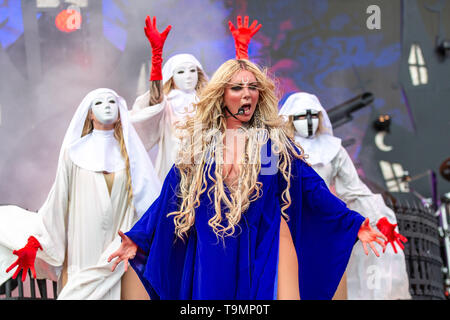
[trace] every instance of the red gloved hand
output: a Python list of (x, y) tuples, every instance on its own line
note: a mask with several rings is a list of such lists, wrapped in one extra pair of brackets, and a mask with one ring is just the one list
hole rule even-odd
[(156, 17), (153, 17), (153, 21), (151, 21), (151, 17), (147, 16), (145, 21), (146, 25), (144, 28), (145, 33), (151, 45), (152, 49), (152, 65), (151, 72), (150, 81), (157, 80), (162, 80), (162, 52), (165, 40), (167, 36), (171, 29), (171, 24), (161, 33), (159, 33), (156, 27)]
[[(405, 243), (408, 241), (407, 238), (400, 234), (395, 231), (395, 226), (396, 228), (397, 224), (391, 224), (386, 217), (382, 217), (377, 223), (377, 228), (389, 239), (386, 241), (386, 245), (390, 242), (396, 254), (397, 252), (397, 248), (396, 250), (395, 241), (403, 251), (404, 245), (399, 241), (403, 241)], [(384, 248), (383, 253), (386, 252)]]
[(231, 21), (228, 22), (230, 31), (235, 41), (236, 55), (236, 59), (248, 59), (248, 46), (252, 37), (255, 35), (262, 26), (261, 23), (256, 27), (258, 21), (254, 20), (250, 27), (248, 26), (249, 21), (249, 17), (247, 16), (244, 17), (244, 25), (242, 25), (242, 17), (238, 15), (237, 20), (237, 26), (238, 26), (237, 30)]
[(42, 250), (42, 247), (39, 242), (34, 236), (30, 236), (27, 243), (25, 247), (19, 250), (14, 250), (13, 253), (19, 257), (12, 265), (7, 268), (6, 272), (8, 272), (18, 265), (18, 267), (14, 274), (12, 278), (15, 279), (21, 270), (23, 270), (22, 275), (22, 282), (26, 281), (25, 280), (29, 268), (30, 269), (34, 278), (36, 278), (36, 274), (34, 264), (36, 257), (37, 250), (40, 249)]

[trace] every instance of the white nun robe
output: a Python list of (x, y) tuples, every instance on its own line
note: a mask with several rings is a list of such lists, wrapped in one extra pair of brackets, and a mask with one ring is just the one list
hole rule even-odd
[[(192, 104), (198, 101), (197, 95), (195, 91), (189, 93), (176, 89), (172, 89), (168, 95), (164, 95), (162, 102), (155, 105), (149, 106), (150, 92), (148, 91), (137, 98), (130, 112), (130, 120), (134, 123), (140, 123), (137, 127), (138, 132), (145, 144), (147, 151), (150, 151), (157, 143), (158, 149), (155, 164), (155, 168), (161, 181), (164, 181), (165, 177), (175, 162), (180, 143), (179, 139), (176, 135), (176, 122), (181, 123), (188, 116), (192, 116), (196, 113)], [(203, 71), (203, 69), (199, 61), (192, 54), (178, 54), (171, 57), (164, 65), (162, 70), (163, 76), (163, 85), (172, 78), (175, 69), (181, 64), (189, 62), (195, 65)]]
[[(308, 156), (307, 161), (322, 178), (329, 187), (334, 186), (336, 195), (347, 204), (349, 208), (370, 219), (370, 224), (374, 227), (380, 218), (385, 217), (393, 224), (397, 223), (395, 214), (385, 203), (381, 195), (372, 193), (368, 187), (361, 181), (350, 157), (341, 144), (341, 139), (333, 136), (332, 126), (326, 111), (322, 106), (315, 95), (302, 92), (293, 94), (287, 99), (278, 113), (287, 116), (297, 114), (304, 109), (312, 109), (320, 112), (318, 133), (311, 138), (304, 138), (295, 133), (295, 140), (301, 145)], [(346, 271), (347, 275), (347, 293), (348, 299), (368, 300), (379, 299), (410, 299), (408, 275), (407, 276), (404, 252), (397, 246), (397, 255), (389, 244), (384, 254), (379, 249), (380, 257), (376, 257), (371, 251), (367, 257), (364, 252), (360, 240), (355, 245)]]
[[(11, 251), (24, 247), (30, 234), (35, 236), (44, 248), (37, 252), (36, 267), (37, 277), (58, 281), (58, 299), (120, 299), (121, 289), (121, 278), (124, 273), (124, 264), (120, 264), (115, 272), (111, 272), (112, 263), (107, 262), (109, 255), (120, 247), (121, 239), (118, 235), (119, 230), (128, 231), (159, 195), (161, 185), (143, 145), (133, 127), (129, 122), (126, 101), (112, 90), (102, 88), (90, 92), (83, 100), (76, 111), (67, 131), (61, 148), (55, 181), (44, 204), (37, 213), (27, 211), (16, 206), (0, 206), (0, 284), (12, 276), (13, 270), (6, 274), (5, 269), (18, 258)], [(92, 101), (99, 93), (109, 92), (117, 98), (125, 145), (129, 156), (130, 174), (132, 179), (133, 205), (127, 206), (128, 194), (126, 188), (127, 181), (126, 166), (120, 151), (119, 143), (113, 136), (113, 130), (109, 131), (94, 130), (91, 134), (81, 137), (83, 126)], [(114, 172), (114, 178), (110, 193), (103, 172)], [(67, 281), (62, 289), (63, 273)]]

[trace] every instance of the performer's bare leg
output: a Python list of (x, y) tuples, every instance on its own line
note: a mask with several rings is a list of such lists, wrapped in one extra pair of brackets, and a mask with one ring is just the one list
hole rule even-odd
[(138, 276), (134, 270), (131, 266), (129, 266), (127, 272), (124, 273), (121, 280), (121, 300), (150, 300), (149, 296), (144, 287)]
[(278, 268), (278, 276), (277, 299), (280, 300), (300, 300), (298, 273), (298, 263), (297, 256), (291, 235), (289, 228), (284, 218), (281, 218), (280, 229), (279, 259)]
[(342, 277), (338, 287), (336, 291), (334, 297), (333, 295), (333, 300), (346, 300), (348, 299), (347, 292), (347, 285), (346, 272), (345, 272)]

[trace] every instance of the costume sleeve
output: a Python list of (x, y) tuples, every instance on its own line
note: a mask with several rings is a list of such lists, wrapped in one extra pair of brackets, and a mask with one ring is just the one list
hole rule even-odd
[(37, 213), (29, 211), (14, 205), (0, 206), (0, 284), (10, 278), (13, 274), (5, 272), (6, 268), (14, 262), (17, 258), (12, 252), (24, 247), (26, 245), (28, 237), (32, 235), (39, 241), (43, 249), (38, 251), (36, 256), (35, 267), (38, 278), (47, 278), (56, 281), (58, 278), (64, 261), (66, 246), (66, 222), (69, 199), (69, 191), (71, 171), (71, 163), (66, 152), (58, 165), (56, 177), (53, 185), (44, 204)]
[(111, 267), (112, 263), (108, 263), (107, 260), (110, 255), (120, 247), (121, 238), (117, 235), (112, 242), (108, 244), (96, 263), (79, 269), (75, 276), (70, 277), (60, 293), (58, 295), (58, 300), (88, 300), (111, 299), (111, 290), (120, 281), (124, 273), (124, 264), (119, 264), (114, 272), (111, 272)]
[(289, 216), (288, 225), (292, 235), (297, 254), (299, 266), (299, 287), (301, 299), (331, 299), (334, 294), (348, 263), (353, 246), (357, 240), (357, 234), (364, 219), (361, 215), (347, 208), (345, 204), (331, 193), (322, 179), (310, 166), (300, 159), (294, 159), (292, 163), (290, 195), (293, 202), (286, 212)]
[[(171, 283), (177, 283), (173, 278), (182, 271), (168, 270), (168, 265), (175, 265), (168, 262), (171, 258), (177, 256), (177, 249), (183, 250), (184, 246), (181, 241), (175, 241), (175, 228), (172, 216), (166, 217), (170, 213), (179, 209), (179, 203), (177, 193), (177, 189), (180, 177), (178, 169), (173, 165), (171, 169), (165, 178), (161, 192), (159, 196), (144, 214), (134, 225), (131, 230), (125, 233), (131, 240), (137, 244), (139, 248), (135, 258), (129, 262), (138, 275), (152, 300), (163, 298)], [(182, 263), (178, 266), (182, 269)]]
[(354, 165), (350, 157), (345, 149), (342, 146), (340, 151), (339, 151), (333, 164), (337, 173), (334, 179), (335, 188), (337, 196), (345, 202), (350, 209), (360, 212), (365, 217), (369, 218), (371, 225), (375, 226), (378, 220), (383, 217), (386, 216), (391, 223), (396, 223), (396, 220), (394, 212), (386, 206), (382, 196), (378, 194), (373, 194), (369, 188), (361, 181)]
[(129, 112), (130, 121), (132, 122), (142, 141), (147, 151), (149, 151), (160, 139), (162, 130), (161, 123), (163, 123), (164, 112), (167, 102), (165, 95), (162, 102), (155, 105), (149, 106), (150, 92), (148, 90), (146, 93), (138, 97)]
[(49, 193), (45, 202), (38, 212), (41, 222), (37, 234), (34, 235), (42, 245), (43, 250), (38, 250), (37, 257), (54, 266), (62, 265), (64, 261), (67, 244), (67, 221), (68, 209), (70, 198), (69, 192), (71, 183), (71, 177), (72, 163), (67, 152), (65, 152), (62, 160), (58, 165), (55, 181)]

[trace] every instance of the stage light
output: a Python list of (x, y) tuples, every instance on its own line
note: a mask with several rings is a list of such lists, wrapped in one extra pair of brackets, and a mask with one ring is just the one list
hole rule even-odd
[(36, 0), (36, 7), (41, 9), (52, 8), (56, 8), (60, 6), (62, 2), (63, 3), (74, 5), (78, 7), (87, 7), (88, 5), (88, 0)]
[(88, 0), (65, 0), (65, 3), (69, 3), (76, 6), (81, 8), (82, 7), (87, 7), (88, 5)]
[(39, 8), (57, 8), (60, 4), (60, 0), (36, 0), (36, 7)]
[(76, 9), (70, 7), (67, 9), (63, 10), (56, 16), (55, 20), (55, 24), (56, 26), (60, 31), (69, 33), (77, 30), (80, 29), (82, 21), (82, 17), (79, 9), (80, 8)]
[(386, 115), (381, 115), (374, 121), (373, 125), (375, 130), (379, 132), (383, 131), (387, 132), (391, 131), (390, 130), (391, 119), (390, 116), (385, 114)]

